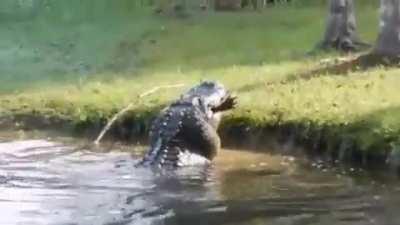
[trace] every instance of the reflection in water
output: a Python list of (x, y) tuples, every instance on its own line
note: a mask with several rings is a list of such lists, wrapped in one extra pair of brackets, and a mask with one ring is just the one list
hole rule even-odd
[(373, 183), (356, 183), (353, 178), (332, 172), (313, 169), (307, 169), (290, 157), (272, 156), (264, 154), (234, 151), (222, 151), (214, 165), (206, 167), (193, 167), (164, 172), (134, 167), (136, 159), (126, 152), (116, 151), (106, 153), (74, 148), (56, 143), (39, 140), (0, 143), (0, 208), (2, 212), (0, 224), (34, 225), (39, 224), (80, 224), (84, 225), (100, 224), (111, 225), (134, 224), (267, 224), (279, 225), (334, 224), (353, 225), (360, 224), (395, 225), (400, 219), (396, 214), (399, 208), (400, 198), (398, 194), (397, 181), (393, 184)]

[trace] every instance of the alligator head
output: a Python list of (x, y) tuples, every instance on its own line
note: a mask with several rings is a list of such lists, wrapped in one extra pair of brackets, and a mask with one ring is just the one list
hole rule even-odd
[(233, 97), (229, 91), (220, 83), (212, 81), (205, 81), (187, 91), (186, 93), (181, 96), (181, 101), (187, 102), (191, 102), (195, 105), (201, 108), (206, 114), (208, 119), (212, 122), (219, 122), (221, 114), (220, 112), (226, 111), (234, 108), (236, 104), (236, 97)]

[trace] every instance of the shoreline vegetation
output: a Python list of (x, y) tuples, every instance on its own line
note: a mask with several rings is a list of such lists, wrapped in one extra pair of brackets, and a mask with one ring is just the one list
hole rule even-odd
[[(324, 5), (311, 3), (301, 7), (295, 5), (271, 7), (258, 12), (248, 11), (232, 13), (194, 12), (186, 18), (173, 18), (154, 14), (151, 9), (137, 10), (133, 13), (98, 19), (71, 21), (66, 15), (63, 20), (49, 22), (44, 16), (28, 22), (2, 21), (6, 25), (0, 27), (9, 54), (0, 54), (4, 64), (0, 71), (0, 124), (3, 128), (35, 129), (52, 128), (95, 138), (111, 117), (132, 102), (136, 102), (135, 106), (113, 125), (108, 136), (129, 140), (146, 136), (150, 120), (167, 104), (185, 90), (201, 80), (217, 80), (223, 83), (238, 96), (238, 107), (223, 119), (220, 132), (226, 144), (247, 144), (238, 142), (238, 137), (248, 143), (261, 143), (271, 135), (283, 141), (305, 146), (311, 154), (318, 154), (329, 160), (349, 161), (358, 162), (365, 166), (380, 166), (389, 165), (400, 169), (400, 96), (397, 91), (400, 80), (398, 68), (377, 67), (364, 71), (354, 71), (340, 74), (320, 73), (309, 77), (300, 75), (336, 63), (338, 58), (354, 57), (350, 55), (341, 56), (335, 53), (325, 53), (307, 54), (323, 35), (326, 9)], [(378, 4), (366, 3), (357, 6), (357, 15), (360, 37), (373, 44), (378, 28)], [(138, 101), (139, 95), (158, 86), (172, 85), (183, 82), (183, 87), (163, 90)], [(29, 38), (15, 40), (16, 35), (23, 36), (30, 32)]]

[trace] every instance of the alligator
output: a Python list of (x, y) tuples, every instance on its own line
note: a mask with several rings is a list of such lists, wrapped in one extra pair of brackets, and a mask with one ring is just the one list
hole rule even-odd
[(177, 100), (161, 111), (161, 112), (151, 125), (149, 137), (150, 148), (138, 165), (143, 166), (152, 166), (160, 168), (168, 167), (173, 168), (184, 166), (191, 166), (199, 164), (209, 164), (214, 157), (216, 156), (221, 144), (220, 138), (217, 131), (221, 118), (223, 112), (233, 109), (236, 105), (236, 97), (232, 96), (228, 90), (220, 83), (212, 81), (204, 81), (189, 90), (185, 93)]

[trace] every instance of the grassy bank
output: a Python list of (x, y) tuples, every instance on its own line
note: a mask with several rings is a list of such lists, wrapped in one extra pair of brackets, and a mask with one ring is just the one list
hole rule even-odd
[[(19, 121), (23, 118), (34, 118), (43, 122), (67, 124), (74, 130), (100, 129), (111, 116), (136, 99), (138, 95), (155, 86), (178, 83), (184, 83), (186, 87), (159, 92), (140, 101), (115, 128), (114, 134), (126, 137), (145, 133), (150, 119), (165, 105), (186, 89), (204, 79), (220, 80), (239, 96), (239, 107), (226, 117), (221, 130), (232, 136), (258, 130), (273, 130), (293, 137), (298, 141), (342, 159), (356, 155), (362, 161), (367, 161), (374, 156), (384, 157), (400, 147), (400, 98), (396, 91), (400, 80), (397, 69), (378, 68), (364, 72), (356, 72), (345, 75), (322, 74), (311, 79), (304, 79), (296, 75), (316, 68), (324, 58), (336, 56), (323, 54), (311, 57), (306, 54), (321, 38), (324, 28), (325, 6), (311, 4), (303, 7), (291, 6), (269, 8), (261, 12), (224, 13), (204, 12), (194, 12), (186, 19), (150, 15), (150, 10), (109, 20), (94, 19), (70, 26), (65, 25), (55, 33), (57, 40), (68, 36), (66, 43), (75, 43), (73, 48), (59, 58), (53, 57), (61, 51), (48, 49), (48, 34), (37, 38), (38, 42), (25, 41), (28, 50), (46, 51), (47, 56), (34, 61), (27, 56), (25, 64), (7, 54), (10, 67), (3, 68), (0, 77), (0, 113), (2, 118), (9, 118)], [(361, 38), (372, 43), (376, 35), (378, 24), (376, 6), (372, 3), (358, 6), (358, 20)], [(47, 29), (61, 22), (49, 22), (41, 18), (28, 24), (33, 32), (42, 29), (44, 23)], [(70, 67), (78, 59), (84, 59), (90, 66), (80, 65), (79, 73)], [(58, 72), (56, 63), (62, 63), (64, 70)], [(25, 23), (21, 23), (15, 32), (22, 32)], [(11, 38), (16, 33), (9, 33), (9, 41), (15, 43)], [(30, 82), (23, 79), (24, 75), (28, 75)], [(71, 32), (80, 35), (68, 37)], [(128, 24), (127, 17), (135, 21)], [(100, 31), (108, 27), (110, 32)]]

